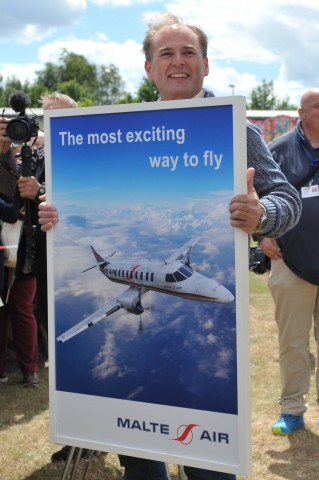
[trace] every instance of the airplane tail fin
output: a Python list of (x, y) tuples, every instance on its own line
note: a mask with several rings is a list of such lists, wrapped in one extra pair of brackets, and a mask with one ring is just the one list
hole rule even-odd
[(94, 266), (82, 271), (83, 272), (85, 272), (96, 267), (98, 267), (102, 268), (109, 264), (110, 263), (109, 259), (117, 252), (115, 251), (113, 252), (104, 259), (94, 248), (95, 247), (91, 246), (90, 247), (95, 258), (97, 263), (97, 265), (94, 265)]

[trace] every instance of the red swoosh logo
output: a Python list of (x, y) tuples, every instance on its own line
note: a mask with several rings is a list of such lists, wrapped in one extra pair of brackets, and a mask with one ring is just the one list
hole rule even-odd
[[(192, 430), (195, 427), (200, 425), (197, 424), (191, 424), (187, 425), (181, 425), (178, 429), (177, 431), (178, 437), (177, 437), (171, 440), (179, 441), (180, 443), (187, 444), (191, 443), (192, 439), (193, 439)], [(185, 428), (181, 434), (180, 436), (179, 434), (179, 430), (182, 428), (180, 427), (185, 427)], [(191, 436), (190, 440), (188, 441), (185, 440), (190, 436)]]

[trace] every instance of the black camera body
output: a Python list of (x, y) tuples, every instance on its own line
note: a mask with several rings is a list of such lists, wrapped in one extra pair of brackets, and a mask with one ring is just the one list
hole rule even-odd
[(13, 142), (18, 143), (24, 143), (30, 141), (31, 137), (35, 137), (38, 135), (39, 125), (38, 121), (32, 116), (27, 115), (25, 112), (21, 112), (16, 118), (9, 121), (6, 128), (6, 134)]
[(39, 129), (39, 123), (32, 114), (32, 116), (28, 115), (25, 111), (27, 107), (31, 105), (31, 101), (28, 95), (27, 95), (22, 91), (15, 91), (9, 98), (9, 102), (10, 106), (14, 111), (18, 113), (17, 117), (9, 121), (6, 128), (6, 134), (13, 142), (18, 143), (26, 143), (30, 141), (32, 137), (37, 137)]
[(271, 262), (270, 258), (266, 256), (265, 255), (262, 251), (259, 245), (257, 246), (250, 247), (249, 258), (249, 270), (252, 271), (257, 274), (263, 274), (270, 270), (270, 266)]

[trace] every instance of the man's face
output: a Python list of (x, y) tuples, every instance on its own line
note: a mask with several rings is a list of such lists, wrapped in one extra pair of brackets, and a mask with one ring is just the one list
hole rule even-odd
[(317, 91), (312, 91), (307, 94), (304, 98), (301, 106), (298, 111), (303, 127), (314, 132), (318, 135), (319, 140), (319, 90)]
[(190, 99), (200, 92), (203, 84), (204, 77), (208, 75), (209, 70), (207, 57), (203, 57), (200, 47), (199, 41), (196, 35), (192, 30), (185, 26), (172, 26), (158, 31), (154, 36), (152, 50), (152, 60), (145, 62), (145, 70), (150, 80), (154, 81), (159, 91), (162, 100)]

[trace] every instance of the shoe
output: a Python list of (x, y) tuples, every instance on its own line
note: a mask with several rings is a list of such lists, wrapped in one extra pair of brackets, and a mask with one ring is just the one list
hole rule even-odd
[[(64, 446), (62, 449), (52, 454), (51, 458), (51, 462), (55, 463), (56, 462), (62, 461), (66, 461), (68, 457), (71, 447), (69, 446)], [(81, 454), (81, 458), (87, 457), (86, 456), (88, 451), (87, 449), (83, 449)]]
[(304, 428), (305, 424), (303, 415), (298, 416), (289, 414), (282, 414), (279, 418), (277, 422), (273, 424), (272, 429), (273, 434), (276, 435), (285, 435), (290, 434), (295, 430), (299, 429)]
[(67, 446), (64, 446), (62, 449), (52, 454), (51, 458), (51, 462), (66, 461), (71, 447)]
[(8, 376), (4, 373), (0, 375), (0, 383), (4, 383), (8, 382)]
[(30, 386), (34, 387), (38, 387), (38, 386), (40, 382), (37, 372), (29, 372), (23, 374), (23, 382), (22, 382), (24, 387), (28, 387)]

